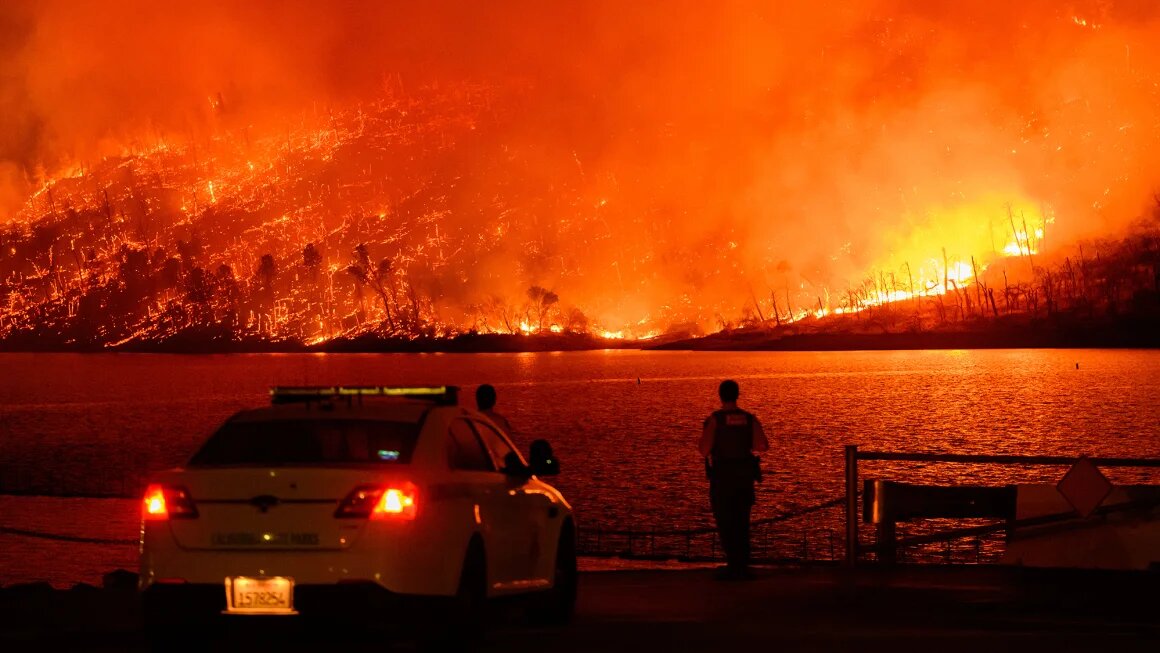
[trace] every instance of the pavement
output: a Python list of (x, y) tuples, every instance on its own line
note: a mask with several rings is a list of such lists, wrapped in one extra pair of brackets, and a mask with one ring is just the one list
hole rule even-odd
[[(849, 572), (836, 567), (758, 569), (754, 581), (715, 581), (713, 569), (583, 572), (576, 618), (568, 627), (532, 629), (510, 615), (496, 623), (481, 647), (482, 651), (638, 652), (645, 651), (971, 651), (1160, 651), (1160, 573), (1049, 571), (986, 567), (900, 566), (892, 569), (870, 568)], [(0, 589), (0, 651), (146, 651), (135, 592), (130, 588), (54, 590), (41, 584)], [(413, 643), (353, 637), (334, 632), (279, 632), (279, 627), (257, 631), (218, 633), (204, 643), (204, 650), (348, 651), (413, 650)], [(174, 633), (174, 644), (185, 643), (192, 633)]]

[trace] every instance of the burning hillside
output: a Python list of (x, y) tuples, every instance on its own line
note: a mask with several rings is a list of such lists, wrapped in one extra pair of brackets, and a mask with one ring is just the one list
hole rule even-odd
[[(265, 3), (156, 7), (138, 2), (16, 4), (6, 8), (0, 98), (5, 138), (0, 144), (0, 340), (56, 346), (117, 346), (193, 337), (204, 341), (318, 343), (350, 338), (439, 338), (464, 333), (583, 333), (608, 338), (644, 338), (675, 329), (711, 331), (740, 324), (780, 325), (905, 305), (914, 324), (1037, 311), (1092, 303), (1108, 282), (1093, 280), (1109, 263), (1079, 240), (1124, 235), (1130, 222), (1149, 210), (1160, 156), (1160, 9), (1137, 2), (919, 3), (867, 0), (823, 13), (814, 5), (632, 5), (594, 3), (564, 9), (519, 2), (491, 10), (455, 1), (428, 8)], [(1122, 284), (1145, 288), (1149, 274), (1137, 269)]]

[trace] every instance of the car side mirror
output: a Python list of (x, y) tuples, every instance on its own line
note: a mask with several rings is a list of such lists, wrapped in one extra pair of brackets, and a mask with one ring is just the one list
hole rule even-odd
[(551, 446), (546, 440), (539, 439), (532, 442), (530, 446), (529, 465), (533, 474), (537, 476), (551, 476), (559, 474), (559, 461), (553, 453)]

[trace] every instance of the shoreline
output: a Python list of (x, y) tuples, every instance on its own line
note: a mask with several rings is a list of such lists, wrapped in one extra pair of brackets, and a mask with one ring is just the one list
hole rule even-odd
[(644, 340), (612, 340), (589, 336), (539, 336), (491, 334), (441, 339), (364, 339), (335, 341), (313, 346), (293, 342), (245, 341), (194, 341), (179, 339), (161, 342), (132, 343), (118, 347), (54, 343), (0, 342), (0, 354), (37, 353), (85, 354), (108, 353), (198, 355), (236, 354), (512, 354), (616, 350), (709, 352), (714, 351), (769, 351), (802, 352), (1015, 349), (1160, 349), (1160, 324), (1147, 323), (1134, 328), (1030, 330), (1021, 328), (1007, 329), (886, 332), (881, 333), (829, 332), (780, 333), (757, 329), (741, 329), (697, 337)]
[(671, 342), (643, 348), (651, 350), (710, 351), (890, 351), (988, 349), (1160, 349), (1160, 325), (1149, 325), (1130, 329), (1062, 329), (1039, 331), (1024, 329), (999, 329), (951, 331), (920, 331), (877, 333), (823, 332), (776, 335), (755, 331), (724, 332), (699, 338)]
[(272, 354), (347, 353), (351, 354), (378, 353), (523, 353), (608, 350), (613, 349), (641, 349), (640, 341), (607, 339), (589, 335), (548, 335), (466, 334), (450, 338), (420, 338), (416, 339), (363, 337), (352, 339), (338, 339), (315, 345), (289, 341), (200, 339), (181, 337), (155, 342), (133, 342), (114, 347), (89, 344), (46, 343), (29, 341), (17, 342), (0, 341), (0, 353), (139, 353), (162, 354)]

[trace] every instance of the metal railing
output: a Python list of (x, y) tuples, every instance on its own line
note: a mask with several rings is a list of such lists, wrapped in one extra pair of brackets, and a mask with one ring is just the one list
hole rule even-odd
[(102, 538), (72, 535), (0, 526), (0, 534), (14, 535), (31, 538), (74, 543), (119, 546), (134, 546), (138, 544), (138, 538)]
[[(853, 568), (857, 565), (859, 554), (867, 549), (860, 544), (858, 526), (858, 461), (890, 461), (1021, 466), (1067, 466), (1075, 464), (1081, 457), (1057, 456), (961, 454), (860, 451), (857, 445), (845, 445), (845, 566)], [(1077, 513), (1070, 511), (1062, 513), (926, 534), (894, 541), (891, 546), (906, 547), (985, 535), (1002, 531), (1010, 532), (1018, 528), (1078, 519)], [(1160, 459), (1112, 457), (1087, 458), (1097, 467), (1160, 468)], [(1150, 501), (1128, 503), (1103, 507), (1094, 512), (1098, 517), (1119, 511), (1152, 507), (1159, 502)]]
[[(711, 527), (682, 529), (608, 529), (597, 527), (578, 532), (579, 554), (594, 557), (615, 557), (643, 560), (672, 559), (689, 562), (703, 562), (719, 560), (722, 556), (717, 540), (716, 529)], [(753, 560), (764, 563), (838, 560), (838, 529), (823, 527), (780, 533), (774, 531), (776, 525), (798, 518), (817, 514), (840, 506), (844, 499), (839, 497), (816, 505), (789, 511), (773, 517), (756, 520), (752, 523)], [(0, 525), (0, 534), (64, 542), (110, 546), (136, 546), (137, 538), (106, 538), (58, 533)]]
[[(680, 529), (609, 529), (595, 527), (581, 530), (578, 534), (578, 552), (582, 555), (597, 557), (616, 557), (632, 559), (674, 559), (679, 561), (698, 562), (721, 560), (724, 556), (719, 547), (716, 528), (711, 527)], [(798, 518), (816, 514), (842, 505), (844, 498), (838, 497), (812, 506), (788, 511), (776, 516), (754, 520), (751, 524), (751, 539), (752, 559), (756, 562), (837, 561), (837, 529), (823, 527), (778, 533), (774, 530), (776, 525)]]
[[(882, 461), (1019, 466), (1065, 466), (1074, 464), (1080, 458), (1065, 456), (1036, 456), (860, 451), (857, 445), (846, 445), (845, 450), (845, 495), (840, 497), (752, 522), (751, 537), (753, 559), (757, 562), (842, 561), (849, 567), (856, 566), (861, 554), (882, 551), (878, 545), (862, 545), (859, 540), (859, 461)], [(646, 559), (671, 559), (694, 562), (719, 560), (723, 557), (715, 528), (709, 526), (683, 529), (629, 529), (594, 527), (585, 528), (582, 524), (578, 537), (578, 553), (589, 556)], [(892, 541), (891, 546), (901, 549), (941, 543), (945, 549), (941, 557), (948, 562), (952, 559), (951, 543), (966, 541), (966, 554), (977, 562), (982, 560), (982, 537), (1019, 528), (1077, 519), (1075, 512), (1070, 512), (917, 534)], [(1, 534), (105, 545), (133, 544), (137, 540), (92, 538), (24, 530), (0, 525)], [(1160, 468), (1160, 459), (1099, 457), (1088, 459), (1098, 467)], [(1116, 511), (1151, 507), (1152, 503), (1135, 502), (1099, 508), (1094, 514), (1099, 517)], [(836, 510), (806, 527), (779, 529), (780, 525), (795, 519), (818, 515), (832, 509)], [(72, 496), (104, 497), (125, 495), (114, 492), (107, 494), (77, 494)], [(843, 516), (845, 537), (841, 537)]]

